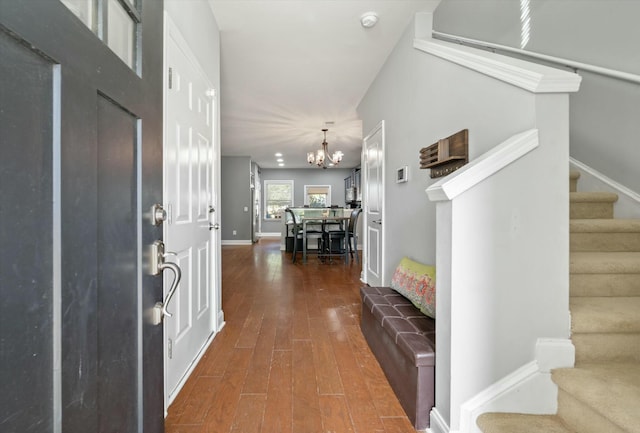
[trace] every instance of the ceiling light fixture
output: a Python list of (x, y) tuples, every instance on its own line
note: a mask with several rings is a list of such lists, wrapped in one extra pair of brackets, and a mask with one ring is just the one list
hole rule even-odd
[(378, 16), (376, 12), (371, 11), (363, 14), (360, 18), (361, 25), (365, 28), (370, 28), (376, 25), (378, 21)]
[(342, 159), (344, 155), (342, 151), (337, 151), (331, 155), (328, 149), (328, 144), (326, 140), (326, 134), (328, 130), (327, 128), (322, 129), (324, 134), (324, 138), (321, 144), (322, 148), (320, 149), (314, 154), (314, 152), (308, 152), (307, 157), (307, 161), (311, 164), (315, 164), (319, 167), (324, 169), (328, 168), (325, 162), (327, 160), (334, 165), (338, 165)]

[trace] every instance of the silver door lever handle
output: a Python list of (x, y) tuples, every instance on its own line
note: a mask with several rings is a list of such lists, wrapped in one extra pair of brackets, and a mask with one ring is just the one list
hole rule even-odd
[(171, 317), (174, 315), (168, 311), (167, 308), (169, 304), (177, 289), (181, 279), (181, 270), (179, 266), (175, 263), (168, 262), (164, 262), (157, 267), (161, 270), (170, 269), (174, 274), (174, 279), (168, 293), (166, 298), (162, 304), (162, 312), (163, 316)]

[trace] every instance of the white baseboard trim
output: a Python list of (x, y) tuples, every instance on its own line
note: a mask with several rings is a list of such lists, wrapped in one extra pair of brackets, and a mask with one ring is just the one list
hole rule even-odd
[(278, 238), (282, 235), (281, 234), (280, 232), (260, 232), (262, 233), (257, 233), (257, 236), (261, 238)]
[(176, 388), (172, 394), (166, 395), (167, 401), (165, 405), (165, 419), (168, 414), (168, 409), (175, 399), (183, 387), (197, 365), (213, 341), (215, 337), (219, 331), (217, 332), (213, 332), (206, 342), (200, 350), (191, 364), (177, 385)]
[(615, 181), (587, 165), (579, 161), (574, 158), (570, 158), (570, 164), (582, 173), (578, 183), (578, 191), (604, 191), (618, 193), (619, 199), (614, 205), (616, 217), (621, 218), (637, 218), (638, 213), (640, 213), (640, 194)]
[(575, 348), (569, 339), (539, 339), (536, 344), (536, 360), (528, 363), (487, 388), (462, 405), (460, 417), (460, 432), (469, 433), (482, 433), (475, 421), (479, 415), (486, 412), (511, 412), (533, 414), (555, 414), (557, 410), (557, 386), (551, 379), (551, 370), (555, 368), (570, 367), (574, 366)]
[(217, 316), (217, 332), (220, 332), (224, 327), (226, 323), (224, 319), (224, 314), (223, 310), (219, 310)]
[(222, 240), (221, 243), (221, 245), (251, 245), (254, 243), (250, 240)]
[(430, 413), (430, 427), (425, 431), (428, 433), (450, 433), (449, 427), (445, 420), (439, 412), (437, 408), (434, 407)]

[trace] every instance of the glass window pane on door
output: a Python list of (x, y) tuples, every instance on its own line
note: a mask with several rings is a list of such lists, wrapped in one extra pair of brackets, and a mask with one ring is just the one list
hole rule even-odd
[(95, 34), (97, 30), (97, 21), (96, 4), (97, 0), (61, 0), (62, 3), (72, 12)]
[(118, 0), (109, 0), (108, 9), (108, 39), (107, 44), (129, 67), (134, 68), (136, 39), (136, 23), (122, 6)]

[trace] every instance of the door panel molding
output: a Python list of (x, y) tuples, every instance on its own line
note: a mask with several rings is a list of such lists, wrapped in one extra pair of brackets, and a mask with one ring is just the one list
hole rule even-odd
[[(362, 181), (364, 186), (363, 203), (363, 222), (367, 235), (364, 240), (363, 251), (363, 281), (373, 286), (382, 286), (385, 282), (385, 262), (384, 247), (386, 234), (384, 229), (385, 213), (385, 124), (383, 119), (363, 140), (363, 177)], [(372, 243), (371, 233), (375, 233), (376, 244)], [(375, 247), (375, 252), (371, 249)]]

